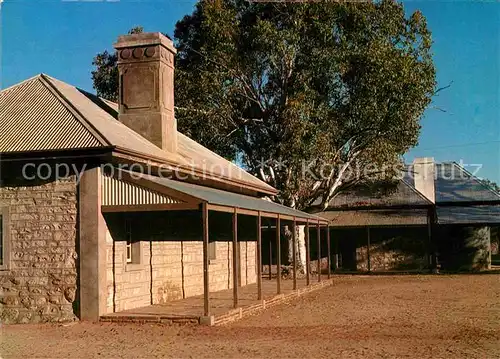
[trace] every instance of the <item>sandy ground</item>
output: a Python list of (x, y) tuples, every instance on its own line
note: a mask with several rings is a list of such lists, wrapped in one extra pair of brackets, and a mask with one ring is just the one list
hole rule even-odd
[(77, 323), (69, 326), (53, 325), (25, 325), (3, 326), (0, 330), (0, 353), (2, 358), (31, 358), (38, 357), (91, 358), (146, 357), (219, 358), (420, 358), (500, 358), (500, 275), (472, 275), (442, 276), (338, 276), (335, 285), (302, 297), (291, 303), (281, 305), (256, 315), (222, 327), (205, 327), (195, 326), (173, 327), (154, 325)]

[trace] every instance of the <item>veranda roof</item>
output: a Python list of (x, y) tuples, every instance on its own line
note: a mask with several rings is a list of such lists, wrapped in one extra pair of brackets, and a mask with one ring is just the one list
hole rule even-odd
[[(155, 205), (158, 210), (165, 209), (183, 209), (196, 208), (202, 203), (206, 203), (209, 210), (243, 214), (257, 216), (275, 218), (279, 217), (284, 220), (295, 220), (299, 222), (305, 222), (327, 224), (327, 219), (304, 212), (261, 198), (249, 196), (194, 184), (146, 174), (134, 173), (124, 170), (119, 170), (114, 175), (114, 181), (127, 182), (135, 186), (145, 187), (149, 191), (154, 190), (164, 196), (168, 196), (168, 200), (156, 203), (149, 202), (143, 207), (138, 201), (129, 207), (123, 201), (121, 205), (106, 205), (102, 206), (103, 211), (124, 211), (128, 209), (132, 211), (145, 210), (155, 210)], [(114, 189), (119, 188), (115, 183), (108, 186)], [(103, 198), (109, 197), (109, 194), (104, 193)], [(142, 196), (134, 196), (138, 199)]]

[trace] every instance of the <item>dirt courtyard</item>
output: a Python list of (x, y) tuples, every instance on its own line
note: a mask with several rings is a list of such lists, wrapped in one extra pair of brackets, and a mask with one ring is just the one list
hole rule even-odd
[(0, 330), (0, 357), (4, 359), (13, 358), (87, 358), (91, 357), (108, 358), (128, 357), (132, 358), (161, 357), (194, 358), (380, 358), (500, 358), (500, 275), (480, 275), (430, 276), (337, 276), (335, 285), (299, 298), (290, 303), (277, 306), (259, 314), (222, 327), (181, 326), (173, 327), (156, 325), (76, 323), (68, 326), (56, 325), (25, 325), (3, 326)]

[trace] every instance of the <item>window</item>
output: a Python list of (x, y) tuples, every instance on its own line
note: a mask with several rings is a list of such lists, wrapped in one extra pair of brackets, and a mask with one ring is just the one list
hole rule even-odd
[(0, 208), (0, 270), (9, 270), (9, 238), (10, 234), (9, 227), (9, 211), (7, 207), (3, 207), (5, 208)]
[(216, 260), (216, 242), (214, 241), (210, 241), (208, 247), (208, 257), (209, 261), (212, 260)]
[(128, 218), (125, 223), (126, 231), (126, 262), (128, 263), (132, 263), (132, 235), (131, 222)]
[(126, 251), (125, 256), (127, 265), (132, 264), (141, 264), (141, 242), (134, 240), (133, 231), (133, 221), (129, 218), (125, 220), (125, 229)]

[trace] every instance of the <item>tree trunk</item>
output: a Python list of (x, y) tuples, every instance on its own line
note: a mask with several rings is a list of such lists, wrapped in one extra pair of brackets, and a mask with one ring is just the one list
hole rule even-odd
[[(305, 242), (305, 225), (296, 225), (296, 239), (297, 237), (296, 246), (296, 266), (298, 274), (305, 274), (306, 253)], [(292, 274), (293, 268), (293, 237), (292, 232), (290, 226), (285, 226), (285, 237), (287, 238), (288, 248), (288, 260), (290, 268), (290, 274)]]

